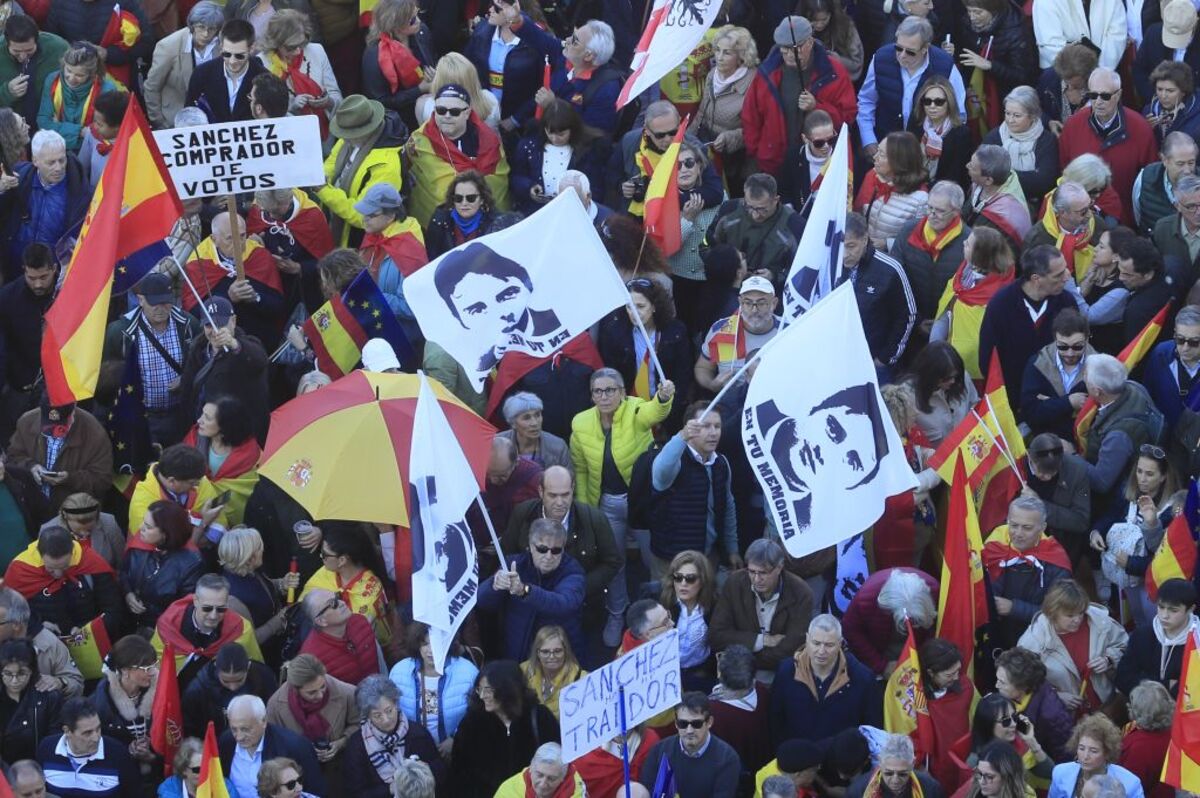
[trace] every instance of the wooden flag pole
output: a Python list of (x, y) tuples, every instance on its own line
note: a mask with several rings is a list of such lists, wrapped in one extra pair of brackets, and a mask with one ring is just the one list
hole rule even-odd
[(245, 280), (245, 273), (243, 259), (244, 242), (241, 233), (241, 226), (236, 203), (236, 198), (232, 193), (225, 197), (226, 207), (229, 218), (234, 250), (234, 261), (238, 280)]

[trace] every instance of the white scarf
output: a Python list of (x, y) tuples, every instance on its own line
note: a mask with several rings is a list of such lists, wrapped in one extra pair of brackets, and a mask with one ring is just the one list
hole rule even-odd
[(1022, 133), (1011, 133), (1006, 122), (998, 127), (1002, 145), (1008, 152), (1012, 161), (1012, 167), (1014, 171), (1033, 171), (1036, 167), (1036, 144), (1043, 132), (1043, 125), (1041, 119), (1036, 119), (1031, 127)]
[(1161, 648), (1160, 659), (1160, 679), (1165, 678), (1166, 667), (1176, 647), (1186, 645), (1187, 635), (1193, 631), (1200, 622), (1194, 614), (1190, 616), (1189, 621), (1181, 631), (1171, 638), (1167, 637), (1157, 613), (1152, 620), (1152, 628)]
[(727, 78), (722, 78), (718, 70), (714, 69), (711, 73), (713, 82), (714, 95), (718, 95), (724, 92), (727, 88), (741, 79), (747, 73), (747, 67), (743, 65), (736, 70)]

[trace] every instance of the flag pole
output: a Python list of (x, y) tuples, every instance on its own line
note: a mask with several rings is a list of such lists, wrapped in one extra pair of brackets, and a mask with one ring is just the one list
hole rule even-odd
[[(214, 329), (219, 329), (208, 310), (203, 299), (199, 294), (187, 273), (184, 265), (180, 263), (172, 256), (175, 261), (179, 274), (192, 293), (205, 319)], [(228, 351), (226, 347), (222, 347), (222, 351)], [(195, 251), (195, 247), (193, 247), (193, 252)]]
[(660, 383), (666, 381), (667, 378), (657, 355), (653, 340), (645, 329), (644, 324), (631, 299), (627, 306), (635, 325), (640, 332), (646, 344), (648, 353), (652, 364), (658, 375)]
[(232, 193), (226, 196), (226, 208), (229, 218), (234, 249), (234, 261), (238, 280), (245, 280), (245, 274), (243, 256), (244, 241), (241, 231), (241, 220), (237, 210), (236, 199)]
[(625, 706), (625, 687), (621, 684), (618, 693), (620, 728), (622, 737), (621, 744), (625, 798), (631, 798), (631, 771), (628, 747), (626, 711)]
[(1003, 451), (1010, 465), (1021, 484), (1023, 488), (1027, 487), (1026, 482), (1016, 465), (1015, 459), (1011, 455), (1011, 449), (1005, 435), (1003, 427), (999, 422), (999, 417), (992, 404), (989, 394), (985, 393), (983, 398), (987, 403), (990, 412), (993, 418), (997, 419), (997, 431), (1000, 439), (1004, 445)]
[(482, 515), (490, 536), (492, 543), (496, 550), (497, 557), (502, 568), (507, 569), (507, 565), (501, 545), (488, 511), (483, 501), (482, 494), (478, 493), (476, 498), (476, 502)]
[[(973, 407), (971, 412), (990, 441), (996, 448), (1000, 450), (1010, 468), (1016, 476), (1023, 488), (1027, 486), (1025, 481), (1009, 452), (1007, 450), (1007, 441), (1002, 445), (992, 433), (988, 426)], [(1001, 431), (1001, 439), (1004, 435)]]

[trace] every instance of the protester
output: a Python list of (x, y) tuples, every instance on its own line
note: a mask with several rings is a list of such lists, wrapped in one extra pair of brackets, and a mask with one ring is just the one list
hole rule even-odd
[(891, 133), (882, 140), (875, 150), (874, 166), (867, 174), (855, 199), (854, 208), (867, 217), (869, 239), (877, 249), (888, 251), (902, 227), (926, 215), (928, 195), (926, 186), (929, 176), (924, 164), (918, 139), (907, 131)]
[(228, 643), (235, 642), (242, 646), (250, 658), (261, 661), (262, 655), (256, 640), (253, 627), (247, 619), (228, 609), (229, 589), (227, 581), (223, 577), (213, 574), (204, 574), (197, 582), (194, 595), (176, 600), (159, 617), (152, 642), (160, 652), (168, 642), (173, 646), (181, 691), (185, 691), (191, 680), (204, 665), (217, 657), (218, 652)]
[(272, 16), (257, 46), (258, 56), (270, 72), (286, 82), (291, 98), (289, 112), (296, 115), (315, 115), (319, 120), (322, 139), (327, 137), (329, 120), (342, 99), (342, 93), (322, 44), (311, 41), (314, 32), (311, 20), (303, 12), (291, 9), (281, 9)]
[[(203, 742), (192, 735), (181, 740), (172, 762), (174, 775), (167, 778), (159, 785), (156, 798), (196, 798), (203, 758)], [(224, 777), (225, 785), (231, 796), (235, 793), (229, 778)]]
[(52, 691), (61, 692), (64, 699), (80, 695), (83, 690), (84, 681), (67, 648), (55, 631), (37, 620), (31, 630), (31, 614), (29, 605), (23, 596), (10, 586), (0, 587), (0, 643), (10, 640), (26, 639), (33, 644), (37, 659), (38, 676), (34, 686), (41, 692)]
[(256, 76), (267, 71), (260, 60), (254, 56), (256, 34), (253, 26), (247, 20), (231, 19), (221, 27), (218, 48), (219, 59), (213, 58), (195, 67), (188, 81), (185, 105), (201, 107), (211, 122), (243, 121), (251, 118), (249, 99), (249, 92)]
[(93, 113), (96, 109), (96, 100), (101, 94), (118, 90), (118, 85), (104, 73), (104, 64), (96, 46), (84, 42), (73, 45), (62, 54), (62, 68), (46, 77), (37, 116), (37, 127), (41, 130), (54, 131), (61, 135), (69, 152), (79, 153), (85, 130), (94, 123)]
[(307, 592), (301, 604), (311, 627), (301, 646), (300, 653), (313, 655), (325, 664), (331, 674), (348, 684), (356, 685), (368, 676), (385, 670), (383, 656), (371, 625), (365, 616), (354, 611), (340, 594), (319, 587)]
[(680, 633), (680, 664), (683, 690), (702, 689), (706, 691), (712, 688), (716, 677), (715, 660), (707, 642), (710, 621), (716, 602), (715, 572), (710, 560), (694, 549), (676, 554), (664, 570), (660, 603), (669, 610), (674, 626)]
[(397, 113), (409, 129), (415, 128), (416, 122), (414, 107), (418, 96), (429, 91), (434, 77), (436, 58), (430, 30), (418, 17), (418, 3), (414, 0), (386, 0), (377, 5), (372, 15), (366, 48), (362, 51), (361, 64), (364, 95)]
[(342, 761), (344, 793), (365, 798), (389, 798), (395, 785), (397, 770), (401, 762), (412, 759), (424, 762), (435, 772), (439, 781), (445, 780), (445, 765), (428, 730), (421, 723), (411, 723), (399, 708), (401, 696), (397, 686), (384, 675), (373, 675), (364, 680), (354, 693), (358, 716), (362, 719), (361, 727), (349, 736)]
[(59, 716), (62, 724), (62, 734), (43, 737), (38, 747), (37, 760), (44, 771), (46, 788), (62, 798), (140, 798), (142, 781), (136, 762), (129, 754), (125, 745), (102, 733), (101, 721), (96, 709), (87, 699), (76, 697), (66, 701)]
[(418, 622), (409, 626), (405, 656), (392, 667), (389, 677), (399, 690), (398, 705), (409, 722), (422, 725), (428, 730), (444, 757), (452, 750), (454, 735), (468, 708), (468, 699), (473, 690), (479, 671), (457, 640), (451, 640), (442, 671), (437, 670), (429, 640), (429, 626)]
[(571, 647), (569, 638), (561, 626), (545, 625), (540, 628), (535, 636), (527, 659), (520, 664), (530, 689), (534, 691), (540, 702), (559, 718), (559, 696), (563, 688), (587, 675), (581, 668)]
[(613, 27), (608, 22), (597, 19), (583, 20), (576, 15), (577, 22), (574, 31), (562, 41), (562, 62), (554, 66), (550, 88), (544, 86), (535, 93), (535, 102), (544, 108), (557, 96), (574, 106), (586, 124), (609, 134), (614, 132), (618, 122), (615, 106), (623, 78), (618, 68), (611, 63), (616, 47)]
[(846, 798), (869, 798), (876, 795), (882, 798), (915, 798), (919, 795), (935, 798), (943, 794), (938, 784), (923, 771), (917, 770), (912, 741), (909, 737), (897, 734), (887, 734), (879, 746), (878, 765), (872, 772), (859, 776), (847, 789)]
[(469, 168), (453, 176), (447, 185), (444, 200), (434, 211), (426, 226), (427, 231), (425, 244), (428, 260), (432, 261), (454, 248), (492, 232), (498, 210), (489, 183), (481, 173)]
[(963, 223), (961, 212), (965, 202), (965, 196), (961, 187), (951, 181), (939, 181), (930, 188), (925, 214), (902, 227), (897, 233), (889, 254), (902, 265), (914, 296), (920, 320), (934, 319), (939, 301), (964, 259), (964, 245), (973, 231)]
[[(1009, 153), (1012, 169), (1016, 174), (1025, 197), (1041, 197), (1050, 191), (1054, 185), (1059, 167), (1057, 140), (1051, 129), (1043, 124), (1043, 109), (1037, 92), (1028, 85), (1018, 85), (1005, 96), (1003, 103), (1003, 121), (984, 136), (982, 143), (1002, 146)], [(994, 59), (993, 63), (1007, 69), (1013, 68), (1017, 62), (1002, 62)]]
[(714, 67), (705, 78), (704, 89), (693, 122), (695, 135), (703, 142), (711, 141), (713, 150), (719, 154), (727, 182), (732, 185), (739, 185), (747, 175), (746, 164), (747, 158), (742, 113), (751, 85), (756, 79), (759, 60), (757, 48), (749, 30), (733, 25), (726, 25), (716, 30), (713, 40)]
[(289, 730), (268, 722), (266, 706), (258, 696), (242, 695), (236, 697), (230, 702), (228, 711), (229, 729), (220, 735), (218, 742), (222, 767), (239, 795), (253, 795), (258, 793), (259, 776), (276, 757), (285, 757), (297, 763), (306, 775), (308, 793), (321, 798), (327, 795), (324, 778), (312, 745), (301, 736)]
[[(386, 643), (391, 637), (392, 620), (388, 596), (382, 576), (386, 578), (387, 570), (377, 549), (372, 542), (363, 526), (356, 524), (332, 523), (321, 526), (322, 541), (320, 548), (322, 567), (308, 579), (300, 595), (302, 601), (314, 590), (326, 590), (335, 592), (353, 613), (363, 616), (370, 624), (381, 643)], [(347, 680), (354, 684), (358, 680)]]
[(913, 626), (919, 644), (932, 632), (937, 608), (933, 595), (938, 595), (938, 584), (933, 578), (913, 568), (892, 568), (872, 574), (856, 593), (843, 618), (843, 625), (849, 650), (865, 665), (877, 674), (889, 676), (896, 666), (896, 661), (907, 633), (906, 619)]
[(350, 739), (359, 729), (361, 717), (354, 699), (356, 687), (329, 675), (321, 661), (311, 654), (300, 654), (288, 661), (284, 682), (267, 701), (267, 719), (270, 724), (297, 734), (312, 744), (317, 758), (329, 774), (339, 778), (345, 771), (338, 767), (340, 754)]
[(1156, 603), (1156, 614), (1150, 623), (1140, 625), (1130, 633), (1129, 644), (1119, 662), (1115, 677), (1116, 688), (1129, 697), (1139, 684), (1149, 681), (1159, 682), (1174, 694), (1178, 689), (1185, 643), (1189, 633), (1195, 630), (1198, 624), (1195, 614), (1196, 589), (1187, 579), (1171, 578), (1159, 585)]
[(176, 115), (185, 105), (187, 91), (191, 76), (196, 67), (221, 56), (219, 37), (224, 20), (221, 6), (211, 0), (198, 0), (188, 13), (185, 26), (158, 41), (155, 45), (148, 72), (143, 85), (147, 116), (151, 124), (158, 129), (173, 127)]
[(0, 695), (0, 709), (5, 719), (1, 737), (6, 757), (16, 760), (34, 758), (39, 741), (54, 729), (65, 698), (60, 691), (38, 689), (39, 678), (38, 654), (33, 643), (25, 639), (18, 638), (0, 642), (0, 676), (3, 680), (3, 691)]
[[(37, 130), (30, 142), (31, 161), (12, 164), (7, 168), (8, 188), (0, 197), (0, 209), (4, 216), (4, 232), (8, 242), (4, 272), (6, 279), (11, 279), (17, 273), (16, 264), (21, 263), (29, 272), (29, 265), (35, 263), (43, 270), (54, 261), (53, 251), (62, 237), (82, 222), (90, 200), (90, 187), (85, 178), (81, 165), (63, 137), (54, 130)], [(38, 296), (48, 296), (48, 292), (30, 288)], [(32, 244), (46, 245), (31, 249)]]
[(740, 765), (737, 755), (731, 745), (710, 733), (713, 721), (707, 698), (702, 692), (685, 692), (675, 712), (675, 724), (679, 734), (664, 739), (657, 743), (648, 755), (642, 769), (641, 783), (648, 788), (653, 787), (661, 770), (668, 769), (673, 774), (675, 787), (680, 798), (699, 798), (706, 795), (715, 798), (731, 798), (735, 795)]
[(139, 628), (152, 629), (165, 609), (179, 598), (192, 594), (203, 569), (201, 557), (193, 541), (193, 528), (188, 511), (176, 502), (158, 500), (149, 505), (136, 535), (130, 538), (120, 570), (121, 584), (125, 601)]
[(1121, 747), (1121, 754), (1118, 764), (1133, 773), (1140, 780), (1146, 796), (1165, 798), (1171, 790), (1170, 785), (1161, 781), (1161, 769), (1156, 765), (1159, 759), (1166, 759), (1170, 736), (1171, 721), (1174, 708), (1173, 700), (1165, 687), (1158, 683), (1146, 682), (1133, 689), (1130, 695), (1130, 715), (1133, 727), (1124, 732)]
[(955, 104), (953, 88), (945, 78), (935, 75), (925, 81), (914, 97), (914, 111), (910, 124), (911, 132), (918, 136), (925, 168), (930, 184), (944, 180), (962, 184), (968, 179), (966, 165), (970, 157), (970, 135), (966, 111)]
[(203, 735), (208, 723), (212, 723), (217, 734), (228, 728), (227, 709), (229, 702), (238, 695), (255, 695), (265, 702), (274, 694), (278, 686), (276, 677), (268, 666), (261, 662), (251, 660), (245, 648), (239, 643), (231, 642), (222, 646), (215, 658), (203, 666), (183, 692), (182, 701), (185, 734)]
[(501, 412), (505, 422), (511, 428), (498, 433), (499, 437), (507, 438), (516, 444), (519, 458), (532, 460), (543, 468), (543, 472), (553, 466), (560, 466), (569, 470), (573, 467), (566, 441), (542, 428), (544, 403), (536, 394), (528, 392), (517, 392), (504, 399)]
[[(67, 42), (53, 33), (40, 30), (33, 18), (24, 14), (11, 14), (4, 22), (4, 49), (0, 51), (0, 106), (10, 108), (30, 126), (35, 126), (39, 103), (45, 85), (61, 61), (68, 48)], [(6, 158), (7, 165), (11, 166), (15, 162)]]
[(1076, 726), (1067, 747), (1076, 751), (1074, 761), (1057, 765), (1054, 769), (1049, 794), (1053, 798), (1071, 795), (1078, 781), (1085, 781), (1099, 774), (1109, 775), (1117, 779), (1125, 789), (1128, 798), (1141, 798), (1144, 794), (1140, 780), (1132, 773), (1116, 763), (1120, 751), (1121, 737), (1119, 729), (1104, 715), (1098, 713), (1085, 716)]
[(959, 740), (955, 747), (959, 752), (963, 752), (963, 743), (969, 741), (970, 752), (958, 760), (969, 767), (978, 767), (979, 762), (983, 760), (988, 750), (998, 743), (1010, 745), (1021, 758), (1020, 772), (1036, 783), (1046, 783), (1050, 779), (1055, 763), (1045, 752), (1038, 741), (1032, 724), (1027, 717), (1018, 712), (1014, 703), (1001, 693), (992, 693), (982, 698), (976, 707), (969, 735)]

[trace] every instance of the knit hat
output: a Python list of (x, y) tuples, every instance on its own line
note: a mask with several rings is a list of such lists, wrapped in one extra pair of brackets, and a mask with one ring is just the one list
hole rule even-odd
[(807, 740), (799, 739), (792, 739), (783, 743), (778, 747), (776, 760), (780, 771), (784, 773), (797, 773), (821, 765), (823, 761), (823, 755), (820, 748), (815, 744)]
[(1164, 47), (1170, 50), (1186, 48), (1192, 40), (1197, 21), (1197, 14), (1196, 9), (1190, 0), (1171, 0), (1162, 8), (1162, 39)]
[(317, 657), (311, 654), (306, 653), (298, 655), (287, 664), (286, 671), (286, 680), (288, 685), (297, 689), (309, 684), (319, 677), (327, 674), (326, 668)]

